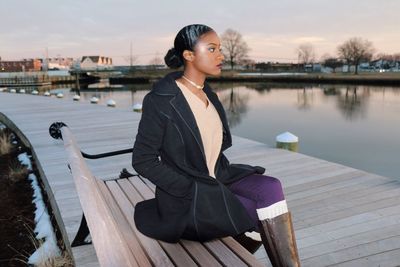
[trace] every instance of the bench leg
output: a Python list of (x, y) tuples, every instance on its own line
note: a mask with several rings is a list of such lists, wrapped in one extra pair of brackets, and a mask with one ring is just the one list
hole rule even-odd
[(75, 247), (85, 245), (93, 243), (91, 241), (87, 241), (85, 240), (90, 234), (89, 228), (88, 228), (86, 220), (84, 215), (83, 213), (80, 226), (76, 235), (72, 243), (71, 242), (71, 247)]

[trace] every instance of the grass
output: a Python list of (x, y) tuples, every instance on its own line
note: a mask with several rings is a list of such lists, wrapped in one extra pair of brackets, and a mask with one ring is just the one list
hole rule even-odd
[(27, 179), (28, 173), (29, 173), (27, 168), (24, 164), (23, 166), (19, 161), (12, 160), (14, 161), (10, 161), (9, 165), (9, 169), (8, 178), (10, 182), (15, 183), (19, 182), (25, 179)]
[(61, 256), (56, 257), (52, 258), (45, 258), (35, 266), (40, 267), (73, 267), (74, 265), (74, 264), (69, 254), (64, 251)]
[(12, 135), (5, 130), (6, 129), (1, 129), (0, 132), (0, 156), (2, 156), (8, 154), (12, 151), (13, 147), (12, 140)]
[[(44, 254), (45, 255), (41, 255), (40, 260), (38, 264), (34, 265), (36, 267), (73, 267), (74, 263), (72, 259), (69, 254), (65, 251), (63, 251), (61, 255), (62, 256), (54, 257), (48, 257)], [(44, 242), (44, 239), (38, 240), (35, 237), (34, 232), (27, 224), (24, 224), (26, 229), (29, 234), (29, 238), (30, 242), (34, 245), (36, 251), (40, 246), (42, 246)], [(16, 251), (17, 253), (15, 260), (23, 263), (27, 265), (28, 267), (28, 262), (29, 258), (31, 255), (29, 253)]]

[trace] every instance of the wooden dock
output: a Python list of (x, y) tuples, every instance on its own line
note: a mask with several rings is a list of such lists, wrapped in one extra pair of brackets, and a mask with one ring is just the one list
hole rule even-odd
[[(225, 153), (232, 163), (246, 163), (264, 166), (267, 170), (267, 174), (277, 177), (282, 181), (289, 206), (292, 212), (302, 266), (400, 266), (400, 180), (383, 177), (330, 162), (300, 154), (272, 148), (260, 143), (234, 136), (234, 145)], [(55, 215), (64, 230), (65, 237), (72, 240), (78, 228), (82, 213), (73, 182), (66, 163), (66, 157), (62, 142), (52, 139), (47, 132), (51, 122), (62, 121), (67, 124), (74, 134), (83, 151), (93, 154), (132, 147), (140, 118), (140, 114), (124, 110), (60, 99), (18, 94), (0, 93), (0, 122), (19, 132), (32, 147), (43, 173), (53, 204), (57, 205)], [(130, 154), (87, 162), (96, 177), (108, 179), (117, 177), (122, 167), (132, 171)], [(71, 249), (77, 266), (98, 266), (97, 258), (92, 245), (88, 245)], [(256, 254), (257, 258), (269, 267), (269, 262), (264, 250), (260, 249)]]

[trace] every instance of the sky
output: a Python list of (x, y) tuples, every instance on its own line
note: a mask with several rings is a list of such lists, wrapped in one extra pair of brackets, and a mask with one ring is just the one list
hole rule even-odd
[(25, 58), (44, 58), (47, 50), (48, 57), (68, 57), (79, 58), (86, 55), (99, 55), (112, 57), (115, 65), (129, 65), (130, 49), (132, 43), (132, 54), (136, 59), (134, 64), (147, 64), (156, 57), (163, 58), (168, 49), (172, 47), (176, 33), (185, 25), (196, 23), (207, 24), (219, 34), (230, 28), (240, 32), (250, 48), (249, 57), (257, 62), (277, 61), (284, 62), (297, 62), (297, 48), (304, 43), (312, 43), (318, 59), (326, 54), (337, 56), (337, 46), (352, 37), (361, 37), (370, 40), (378, 53), (400, 53), (400, 22), (399, 17), (400, 1), (394, 0), (252, 0), (245, 1), (231, 0), (208, 1), (149, 0), (143, 1), (123, 0), (0, 0), (0, 57), (4, 60), (17, 60)]

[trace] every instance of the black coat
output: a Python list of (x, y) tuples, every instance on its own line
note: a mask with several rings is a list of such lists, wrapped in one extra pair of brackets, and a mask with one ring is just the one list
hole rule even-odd
[(233, 144), (224, 110), (216, 94), (211, 91), (207, 83), (203, 89), (211, 103), (215, 106), (223, 125), (223, 141), (221, 151), (215, 167), (216, 178), (209, 177), (200, 133), (193, 114), (187, 101), (174, 80), (182, 76), (182, 72), (174, 72), (157, 82), (143, 100), (143, 111), (133, 151), (133, 167), (141, 175), (147, 178), (156, 185), (155, 198), (141, 202), (136, 205), (134, 217), (137, 228), (145, 235), (168, 242), (176, 242), (181, 238), (204, 241), (219, 237), (236, 235), (255, 228), (254, 224), (244, 208), (238, 200), (229, 190), (226, 185), (251, 174), (265, 172), (264, 168), (240, 164), (230, 164), (222, 152)]

